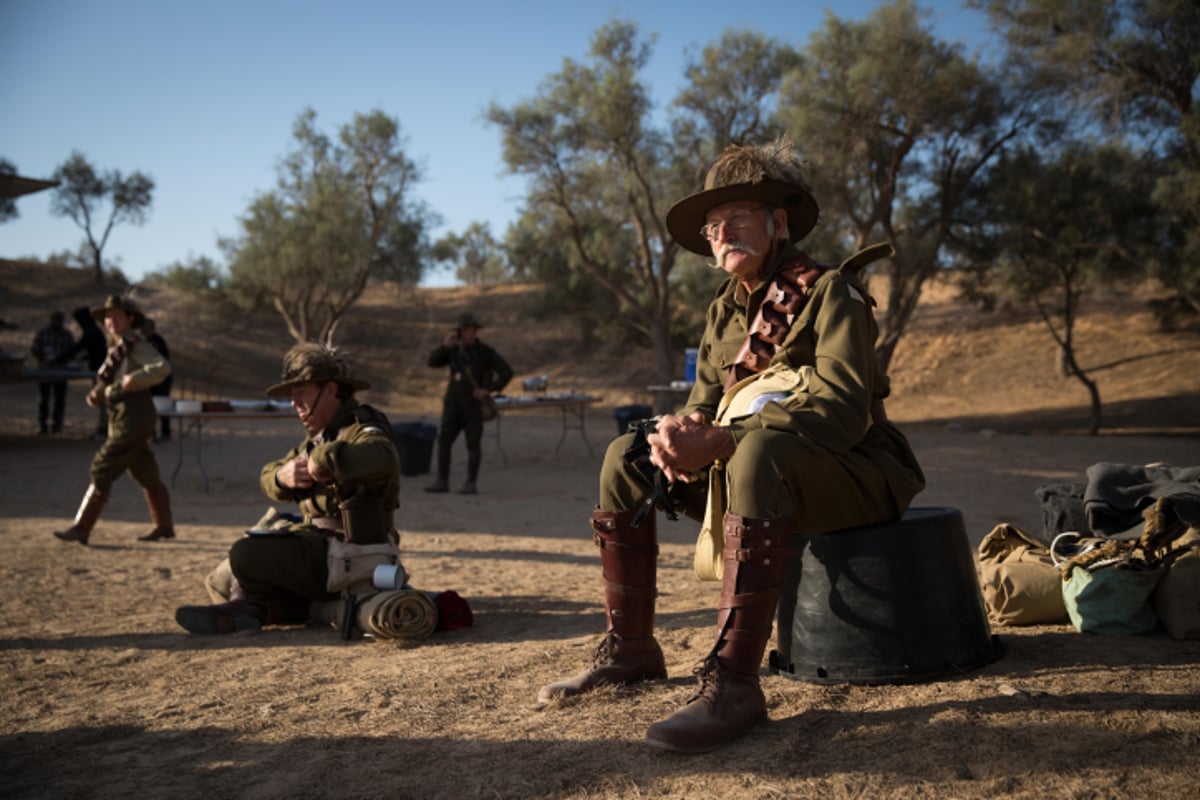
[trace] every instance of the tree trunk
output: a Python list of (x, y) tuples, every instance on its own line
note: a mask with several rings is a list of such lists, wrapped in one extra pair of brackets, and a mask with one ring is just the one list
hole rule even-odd
[(679, 376), (676, 375), (675, 354), (671, 345), (669, 330), (669, 320), (661, 316), (654, 320), (651, 329), (651, 336), (655, 361), (655, 371), (658, 383), (668, 385)]
[(1076, 372), (1076, 376), (1085, 386), (1089, 392), (1090, 402), (1090, 413), (1089, 434), (1093, 436), (1099, 434), (1101, 428), (1102, 418), (1102, 412), (1101, 401), (1097, 383), (1090, 379), (1080, 372)]
[(1073, 375), (1083, 384), (1089, 393), (1090, 407), (1089, 434), (1094, 436), (1100, 432), (1102, 419), (1102, 409), (1100, 396), (1097, 383), (1086, 375), (1080, 368), (1075, 358), (1073, 348), (1068, 344), (1063, 344), (1060, 351), (1062, 355), (1066, 374)]

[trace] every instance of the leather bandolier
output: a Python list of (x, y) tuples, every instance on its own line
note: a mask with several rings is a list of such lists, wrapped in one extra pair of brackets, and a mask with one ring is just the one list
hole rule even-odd
[[(738, 382), (765, 370), (786, 338), (793, 324), (807, 303), (811, 289), (823, 274), (834, 267), (813, 261), (806, 253), (800, 253), (799, 257), (780, 268), (769, 285), (759, 309), (748, 328), (747, 338), (739, 350), (723, 388), (726, 392)], [(894, 252), (890, 244), (877, 244), (858, 252), (843, 265), (857, 269)], [(871, 404), (870, 414), (873, 424), (888, 420), (882, 399)], [(873, 308), (876, 301), (868, 296), (864, 301)]]
[(104, 361), (97, 371), (97, 380), (106, 385), (112, 384), (121, 365), (135, 341), (134, 339), (122, 337), (120, 341), (108, 352)]
[(739, 350), (724, 387), (726, 391), (740, 380), (764, 371), (783, 342), (796, 318), (806, 305), (810, 289), (829, 266), (818, 264), (801, 252), (800, 257), (780, 268), (768, 288), (758, 311), (748, 329), (747, 339)]

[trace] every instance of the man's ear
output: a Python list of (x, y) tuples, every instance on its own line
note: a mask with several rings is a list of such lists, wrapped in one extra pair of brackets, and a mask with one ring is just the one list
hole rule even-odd
[(776, 228), (776, 238), (790, 240), (787, 216), (787, 211), (782, 208), (772, 208), (772, 215)]

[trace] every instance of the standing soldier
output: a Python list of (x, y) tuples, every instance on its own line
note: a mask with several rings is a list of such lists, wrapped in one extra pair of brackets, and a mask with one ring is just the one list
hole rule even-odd
[(481, 445), (484, 417), (481, 403), (490, 400), (490, 395), (501, 391), (512, 377), (512, 369), (495, 350), (478, 339), (478, 332), (483, 326), (473, 313), (467, 312), (458, 317), (456, 330), (446, 336), (445, 341), (430, 354), (428, 361), (430, 367), (450, 366), (450, 378), (443, 400), (443, 410), (438, 440), (436, 481), (424, 489), (428, 492), (443, 493), (448, 491), (452, 446), (460, 431), (464, 431), (468, 454), (467, 481), (458, 492), (465, 494), (476, 494), (482, 449)]
[(97, 381), (87, 396), (88, 406), (95, 407), (103, 401), (108, 413), (108, 437), (94, 456), (91, 466), (91, 481), (71, 528), (53, 533), (61, 540), (88, 544), (89, 536), (109, 498), (112, 484), (126, 470), (143, 489), (154, 527), (148, 534), (138, 537), (143, 542), (175, 537), (168, 490), (160, 477), (158, 466), (149, 445), (153, 436), (157, 417), (149, 389), (170, 374), (170, 364), (134, 330), (145, 318), (130, 299), (115, 294), (108, 297), (104, 305), (91, 310), (91, 316), (103, 324), (109, 335), (110, 348), (97, 373)]
[[(65, 317), (62, 311), (56, 310), (51, 313), (48, 326), (38, 329), (30, 350), (37, 360), (38, 368), (44, 370), (62, 370), (77, 348), (73, 335), (63, 326)], [(67, 380), (39, 381), (38, 429), (41, 436), (51, 431), (58, 434), (62, 431)], [(53, 401), (52, 414), (53, 427), (48, 430), (47, 421), (51, 414), (51, 397)]]

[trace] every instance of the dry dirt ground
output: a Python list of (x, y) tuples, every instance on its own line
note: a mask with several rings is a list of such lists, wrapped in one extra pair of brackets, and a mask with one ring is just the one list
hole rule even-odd
[[(606, 396), (587, 417), (586, 441), (574, 430), (561, 442), (558, 416), (510, 415), (502, 420), (503, 467), (494, 440), (485, 440), (481, 495), (425, 495), (426, 474), (404, 479), (399, 520), (407, 565), (418, 588), (458, 590), (475, 610), (475, 627), (412, 643), (341, 639), (318, 625), (214, 638), (185, 635), (172, 620), (177, 605), (204, 601), (203, 577), (268, 505), (255, 486), (258, 466), (294, 445), (300, 429), (293, 420), (213, 423), (204, 430), (203, 462), (211, 483), (204, 492), (191, 436), (154, 446), (164, 475), (172, 475), (177, 541), (137, 543), (148, 522), (139, 490), (128, 478), (121, 480), (88, 548), (60, 543), (49, 534), (72, 516), (86, 482), (91, 418), (73, 384), (66, 436), (33, 437), (31, 386), (0, 386), (0, 548), (0, 656), (6, 678), (0, 691), (0, 770), (5, 798), (344, 798), (1195, 797), (1200, 773), (1200, 642), (1175, 642), (1162, 633), (1133, 637), (1090, 637), (1064, 625), (996, 629), (1004, 654), (994, 663), (952, 678), (899, 686), (826, 685), (764, 676), (771, 721), (722, 751), (698, 758), (661, 753), (640, 742), (646, 727), (682, 706), (693, 688), (691, 669), (711, 644), (718, 587), (696, 581), (691, 571), (695, 524), (662, 522), (658, 629), (671, 676), (667, 681), (610, 689), (537, 711), (537, 687), (583, 667), (603, 625), (598, 562), (587, 526), (603, 445), (615, 430), (613, 405), (644, 400), (644, 373), (585, 369), (564, 330), (519, 333), (516, 289), (454, 290), (369, 297), (361, 329), (349, 331), (376, 386), (368, 396), (398, 421), (431, 420), (440, 376), (422, 373), (417, 356), (380, 356), (399, 340), (414, 353), (466, 304), (511, 324), (484, 331), (523, 375), (551, 372), (555, 382)], [(1100, 336), (1085, 360), (1099, 368), (1126, 432), (1095, 437), (1043, 432), (1081, 427), (1087, 419), (1077, 387), (1045, 371), (1053, 356), (1029, 320), (986, 318), (934, 303), (897, 357), (894, 414), (905, 424), (930, 483), (915, 504), (961, 508), (972, 545), (1001, 521), (1038, 531), (1041, 515), (1033, 491), (1046, 482), (1079, 480), (1094, 462), (1199, 464), (1200, 349), (1193, 334), (1153, 339), (1134, 304), (1121, 319), (1085, 318)], [(223, 392), (241, 398), (272, 381), (285, 341), (269, 320), (210, 328), (177, 297), (150, 294), (184, 377), (203, 385), (205, 365), (220, 361)], [(6, 351), (26, 345), (48, 302), (70, 307), (97, 289), (65, 281), (35, 291), (26, 272), (0, 264), (3, 312), (23, 327), (0, 337)]]

